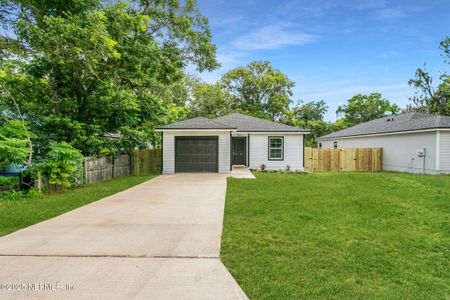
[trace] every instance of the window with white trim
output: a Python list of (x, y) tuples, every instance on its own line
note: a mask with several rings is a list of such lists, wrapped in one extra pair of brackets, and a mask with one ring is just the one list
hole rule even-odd
[(333, 148), (336, 149), (337, 149), (338, 145), (338, 142), (337, 141), (333, 141)]
[(269, 160), (283, 160), (283, 155), (284, 151), (283, 149), (284, 145), (284, 141), (283, 137), (269, 137), (268, 144), (269, 142)]

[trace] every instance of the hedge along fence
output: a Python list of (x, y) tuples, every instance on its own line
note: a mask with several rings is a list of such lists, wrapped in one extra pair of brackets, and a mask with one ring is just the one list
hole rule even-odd
[(371, 172), (382, 171), (383, 161), (383, 148), (352, 148), (330, 149), (315, 148), (305, 147), (305, 168), (310, 171), (327, 172), (349, 172), (362, 171)]

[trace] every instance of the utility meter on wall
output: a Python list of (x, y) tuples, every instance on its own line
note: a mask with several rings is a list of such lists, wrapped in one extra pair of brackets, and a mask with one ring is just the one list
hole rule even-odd
[(424, 157), (425, 155), (426, 149), (424, 148), (420, 148), (422, 149), (418, 149), (417, 152), (417, 156), (420, 157)]

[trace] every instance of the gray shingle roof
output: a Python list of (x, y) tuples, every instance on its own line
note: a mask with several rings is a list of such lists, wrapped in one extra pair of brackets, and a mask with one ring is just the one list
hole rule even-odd
[(182, 121), (159, 127), (157, 129), (235, 129), (242, 132), (308, 132), (307, 130), (296, 127), (283, 124), (276, 122), (261, 119), (237, 113), (233, 113), (225, 116), (212, 119), (201, 117), (186, 120)]
[(378, 119), (367, 122), (345, 129), (320, 137), (319, 140), (327, 140), (335, 138), (364, 135), (411, 131), (419, 130), (443, 128), (450, 128), (450, 117), (429, 114), (417, 112), (408, 113), (395, 116), (391, 116)]
[(237, 126), (237, 131), (246, 132), (307, 132), (307, 130), (296, 127), (258, 118), (237, 113), (233, 113), (214, 119), (214, 120), (227, 125), (232, 126)]
[(217, 121), (203, 117), (196, 117), (198, 118), (189, 119), (182, 121), (177, 122), (167, 125), (159, 127), (157, 128), (160, 129), (236, 129), (236, 126), (229, 126), (225, 124), (217, 122)]

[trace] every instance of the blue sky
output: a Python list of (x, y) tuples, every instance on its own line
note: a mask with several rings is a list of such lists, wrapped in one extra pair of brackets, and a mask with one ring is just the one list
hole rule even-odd
[(403, 107), (408, 103), (408, 98), (414, 94), (414, 90), (407, 85), (407, 81), (414, 76), (415, 69), (426, 63), (426, 67), (436, 78), (449, 67), (443, 63), (438, 43), (450, 34), (450, 1), (395, 1), (373, 0), (348, 1), (330, 0), (300, 1), (242, 0), (199, 0), (199, 7), (203, 14), (209, 18), (213, 36), (213, 42), (218, 46), (218, 60), (223, 64), (219, 70), (197, 74), (207, 82), (214, 82), (224, 73), (232, 68), (244, 65), (253, 60), (267, 60), (296, 82), (294, 101), (324, 100), (330, 107), (325, 119), (332, 121), (336, 119), (335, 112), (338, 105), (345, 103), (347, 99), (358, 93), (380, 92), (386, 98)]

